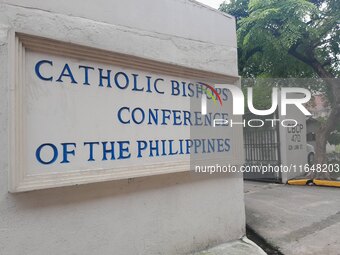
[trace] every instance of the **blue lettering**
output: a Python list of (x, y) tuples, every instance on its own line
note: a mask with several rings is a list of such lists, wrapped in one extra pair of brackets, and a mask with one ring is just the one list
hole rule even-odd
[(226, 149), (224, 150), (228, 152), (229, 150), (230, 152), (231, 147), (230, 143), (230, 139), (225, 139), (225, 143)]
[(147, 88), (146, 92), (151, 93), (152, 92), (151, 89), (151, 81), (152, 77), (148, 76), (146, 76), (147, 80)]
[(80, 70), (82, 67), (84, 70), (84, 80), (83, 85), (90, 85), (89, 82), (88, 76), (89, 72), (89, 70), (94, 70), (94, 68), (89, 66), (85, 66), (79, 65)]
[[(154, 157), (153, 151), (155, 151), (156, 155), (154, 156), (159, 156), (159, 141), (157, 140), (154, 141), (150, 140), (149, 143), (150, 148), (150, 152), (149, 157)], [(155, 142), (155, 146), (151, 145), (154, 143), (152, 142)]]
[[(118, 159), (127, 159), (131, 157), (131, 154), (129, 152), (129, 148), (130, 142), (128, 141), (119, 141), (118, 144), (119, 144), (120, 152)], [(129, 153), (126, 155), (124, 155), (124, 153)]]
[(192, 87), (195, 86), (191, 83), (189, 83), (188, 86), (189, 93), (188, 94), (189, 97), (193, 97), (194, 95), (194, 91)]
[(223, 143), (224, 142), (223, 139), (217, 139), (218, 147), (218, 152), (223, 152), (224, 151), (223, 146), (224, 148)]
[[(58, 152), (57, 148), (54, 144), (48, 143), (47, 143), (39, 146), (36, 151), (36, 157), (39, 163), (47, 165), (55, 162), (58, 156)], [(52, 148), (53, 152), (53, 156), (51, 160), (49, 161), (43, 161), (41, 158), (41, 150), (46, 146)]]
[(184, 115), (184, 124), (185, 126), (190, 125), (192, 125), (191, 118), (191, 112), (189, 111), (183, 111)]
[(198, 151), (198, 149), (201, 145), (201, 140), (197, 139), (194, 139), (194, 143), (195, 153), (199, 152)]
[(65, 76), (70, 78), (71, 79), (71, 83), (76, 84), (77, 84), (77, 83), (74, 78), (70, 68), (68, 64), (66, 63), (59, 77), (56, 81), (59, 82), (63, 82), (62, 77), (64, 77)]
[(84, 146), (89, 145), (89, 157), (88, 161), (95, 161), (94, 157), (93, 156), (93, 145), (99, 145), (99, 142), (84, 142)]
[(98, 68), (99, 72), (99, 86), (102, 87), (103, 87), (103, 79), (107, 80), (107, 87), (110, 87), (111, 89), (110, 76), (111, 70), (107, 70), (107, 74), (105, 77), (103, 74), (103, 69), (99, 68)]
[(182, 86), (183, 90), (182, 95), (183, 97), (187, 97), (186, 92), (186, 82), (182, 82)]
[[(132, 112), (132, 120), (135, 122), (133, 123), (140, 124), (144, 121), (145, 117), (145, 113), (144, 113), (143, 109), (139, 108), (135, 108)], [(140, 120), (137, 120), (136, 117), (136, 111), (140, 112), (141, 116)]]
[(75, 151), (74, 149), (72, 150), (68, 150), (68, 146), (71, 145), (75, 147), (73, 148), (76, 148), (76, 144), (74, 143), (63, 143), (61, 144), (63, 148), (63, 161), (62, 159), (61, 163), (69, 163), (70, 161), (68, 159), (68, 154), (70, 154), (74, 156), (75, 155)]
[(110, 142), (111, 148), (107, 148), (107, 143), (109, 142), (102, 142), (103, 148), (103, 156), (102, 160), (104, 161), (107, 160), (107, 154), (111, 154), (111, 156), (110, 160), (115, 160), (114, 150), (114, 146), (115, 142)]
[[(116, 74), (114, 78), (116, 86), (121, 89), (126, 89), (128, 87), (129, 83), (129, 79), (127, 75), (128, 74), (126, 74), (123, 72), (120, 72), (116, 73)], [(125, 80), (125, 85), (123, 86), (120, 85), (119, 80), (119, 76), (123, 76)]]
[(121, 114), (123, 110), (128, 110), (126, 111), (130, 112), (130, 108), (128, 107), (123, 107), (119, 109), (118, 114), (118, 119), (121, 123), (125, 124), (129, 124), (130, 122), (130, 120), (126, 121), (123, 120)]
[(134, 78), (134, 85), (132, 91), (144, 91), (144, 88), (138, 88), (138, 86), (137, 77), (140, 75), (136, 74), (132, 74), (132, 75)]
[(201, 113), (199, 112), (194, 112), (195, 116), (195, 126), (201, 126), (203, 125)]
[(166, 120), (170, 120), (171, 112), (170, 110), (163, 109), (161, 110), (163, 113), (162, 124), (160, 125), (167, 125), (167, 124)]
[(215, 139), (208, 139), (208, 153), (215, 152)]
[(179, 83), (177, 81), (173, 80), (171, 80), (172, 87), (172, 91), (171, 95), (176, 96), (180, 94), (179, 85)]
[(150, 110), (149, 113), (149, 118), (148, 125), (151, 125), (152, 124), (151, 119), (152, 119), (154, 124), (158, 125), (158, 110), (160, 109), (152, 109), (154, 110)]
[(155, 91), (160, 94), (164, 94), (165, 92), (164, 91), (160, 91), (157, 86), (158, 82), (160, 81), (164, 81), (164, 79), (160, 78), (159, 78), (155, 80), (154, 85)]
[(193, 144), (193, 141), (189, 139), (186, 140), (186, 145), (187, 151), (186, 149), (186, 154), (190, 154), (190, 150)]
[(174, 152), (173, 150), (173, 146), (174, 140), (168, 140), (169, 144), (169, 154), (170, 156), (175, 155), (179, 154), (178, 153), (178, 150)]
[(53, 76), (47, 77), (42, 76), (41, 71), (40, 73), (40, 68), (42, 64), (48, 64), (52, 66), (53, 66), (53, 62), (48, 60), (42, 60), (38, 62), (35, 66), (35, 72), (38, 78), (42, 79), (41, 80), (47, 81), (51, 81), (53, 80)]
[(147, 147), (147, 142), (142, 140), (138, 141), (137, 140), (137, 145), (138, 151), (137, 158), (141, 158), (142, 156), (142, 151), (144, 151)]
[(162, 154), (160, 155), (165, 156), (166, 156), (166, 150), (165, 146), (166, 140), (161, 140), (162, 144)]
[(177, 110), (173, 110), (173, 116), (174, 118), (173, 125), (180, 125), (182, 124), (181, 117), (181, 111)]

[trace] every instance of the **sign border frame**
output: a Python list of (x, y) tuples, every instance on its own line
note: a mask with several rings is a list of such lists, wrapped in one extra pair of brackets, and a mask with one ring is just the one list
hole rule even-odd
[[(118, 170), (116, 169), (96, 169), (73, 171), (69, 173), (48, 174), (34, 175), (26, 176), (24, 163), (25, 153), (24, 137), (25, 137), (24, 107), (23, 103), (25, 78), (25, 53), (27, 49), (37, 52), (55, 54), (55, 55), (86, 60), (96, 61), (104, 64), (117, 65), (130, 68), (132, 67), (138, 70), (155, 72), (161, 74), (176, 76), (190, 79), (198, 79), (205, 82), (210, 82), (235, 84), (239, 84), (240, 77), (236, 77), (204, 71), (129, 55), (71, 43), (12, 31), (9, 35), (9, 92), (10, 96), (9, 105), (9, 144), (9, 191), (13, 193), (34, 190), (91, 183), (157, 175), (189, 171), (190, 167), (190, 160), (184, 160), (180, 162), (165, 162), (140, 166), (134, 166), (122, 167)], [(234, 153), (232, 162), (227, 163), (235, 166), (243, 164), (243, 153)], [(233, 128), (233, 136), (243, 137), (243, 132), (241, 128)], [(243, 151), (243, 144), (233, 145), (235, 151)]]

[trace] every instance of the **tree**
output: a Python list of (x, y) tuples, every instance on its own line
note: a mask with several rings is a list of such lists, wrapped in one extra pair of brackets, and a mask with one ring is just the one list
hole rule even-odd
[(319, 92), (324, 93), (330, 102), (331, 110), (328, 118), (322, 122), (316, 136), (316, 163), (326, 163), (326, 145), (331, 133), (335, 130), (340, 118), (340, 86), (338, 78), (340, 74), (340, 0), (231, 0), (229, 3), (225, 2), (220, 6), (220, 10), (235, 16), (237, 20), (237, 26), (240, 74), (244, 77), (262, 77), (283, 78), (296, 77), (294, 78), (318, 77), (323, 78), (325, 82), (317, 88)]

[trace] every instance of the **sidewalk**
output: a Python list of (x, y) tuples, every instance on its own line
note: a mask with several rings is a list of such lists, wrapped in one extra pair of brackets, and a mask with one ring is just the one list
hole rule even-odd
[(336, 188), (300, 186), (293, 186), (287, 185), (245, 181), (245, 192), (246, 218), (248, 226), (272, 245), (278, 248), (284, 255), (306, 255), (317, 254), (340, 255), (340, 188)]
[(208, 250), (203, 251), (192, 254), (193, 255), (251, 255), (266, 255), (266, 253), (258, 246), (250, 240), (245, 237), (241, 239), (236, 241), (224, 244), (214, 247)]

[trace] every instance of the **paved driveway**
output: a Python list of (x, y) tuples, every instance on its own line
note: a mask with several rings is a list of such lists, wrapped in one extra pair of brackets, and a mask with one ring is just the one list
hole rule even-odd
[(340, 188), (336, 188), (300, 186), (295, 186), (245, 181), (245, 188), (246, 219), (249, 226), (272, 245), (276, 247), (285, 255), (303, 255), (307, 254), (340, 255)]

